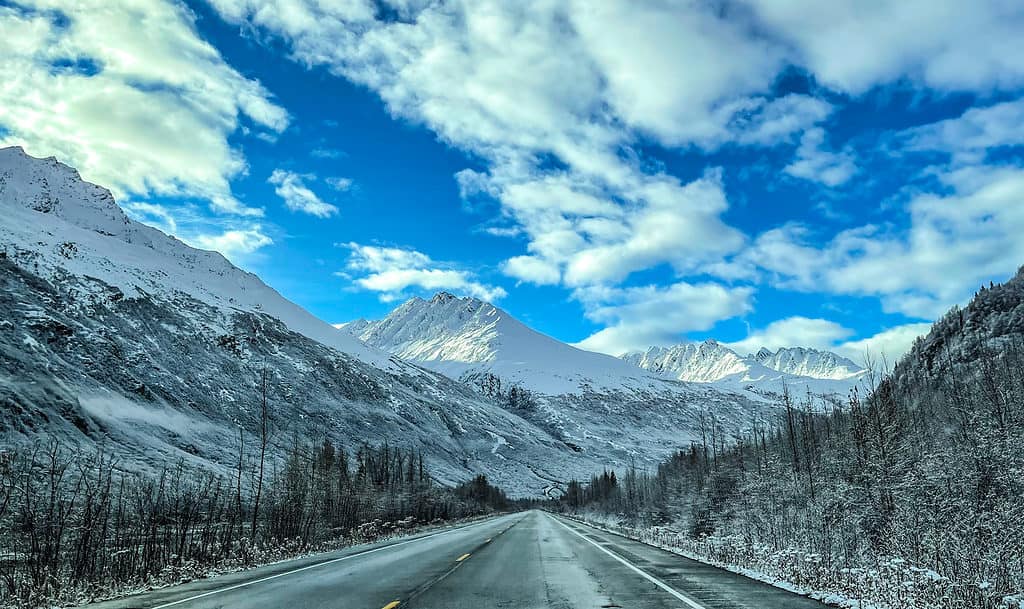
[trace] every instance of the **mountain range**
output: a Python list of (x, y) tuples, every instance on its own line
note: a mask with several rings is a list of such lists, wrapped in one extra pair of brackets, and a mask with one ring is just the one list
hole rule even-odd
[(701, 343), (686, 343), (668, 347), (652, 347), (645, 351), (623, 354), (622, 359), (638, 367), (667, 377), (685, 381), (714, 384), (722, 388), (743, 388), (773, 397), (781, 393), (784, 387), (795, 393), (804, 393), (836, 395), (843, 397), (852, 389), (864, 385), (869, 371), (848, 359), (828, 351), (801, 347), (783, 347), (774, 351), (764, 348), (755, 353), (742, 356), (732, 349), (714, 340), (708, 340)]
[(218, 469), (237, 461), (240, 445), (257, 431), (264, 370), (275, 445), (327, 437), (352, 451), (361, 442), (386, 442), (421, 450), (442, 483), (454, 483), (481, 471), (518, 496), (559, 488), (568, 479), (630, 462), (653, 463), (709, 431), (726, 435), (778, 409), (758, 364), (776, 378), (847, 382), (858, 371), (839, 357), (795, 350), (736, 359), (748, 368), (713, 378), (677, 365), (685, 359), (651, 350), (643, 357), (618, 358), (581, 350), (534, 331), (488, 302), (441, 293), (428, 300), (413, 298), (379, 321), (356, 320), (338, 329), (317, 318), (217, 253), (200, 250), (126, 216), (107, 189), (85, 182), (75, 170), (52, 159), (36, 159), (19, 148), (0, 149), (0, 417), (0, 445), (24, 444), (54, 438), (91, 450), (98, 447), (115, 454), (125, 466), (154, 468), (181, 458)]
[(479, 299), (441, 292), (427, 300), (415, 296), (378, 321), (360, 319), (337, 326), (367, 344), (458, 380), (466, 381), (486, 375), (500, 378), (507, 387), (515, 387), (545, 396), (600, 391), (634, 390), (660, 392), (679, 387), (663, 381), (680, 381), (708, 386), (733, 394), (741, 394), (755, 400), (775, 400), (786, 385), (793, 392), (845, 396), (849, 390), (861, 383), (868, 371), (849, 360), (831, 352), (801, 347), (781, 348), (773, 352), (766, 348), (745, 357), (715, 340), (661, 347), (625, 354), (618, 358), (579, 349), (533, 330), (503, 310)]

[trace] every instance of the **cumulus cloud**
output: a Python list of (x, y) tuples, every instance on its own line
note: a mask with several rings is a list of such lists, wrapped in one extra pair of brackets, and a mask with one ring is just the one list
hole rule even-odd
[(707, 330), (719, 321), (747, 313), (751, 310), (753, 290), (747, 287), (728, 287), (713, 283), (691, 284), (682, 281), (666, 286), (646, 286), (622, 288), (594, 287), (577, 289), (574, 297), (583, 304), (587, 318), (606, 327), (577, 343), (578, 347), (617, 356), (628, 351), (646, 348), (651, 345), (677, 343), (684, 332)]
[(275, 169), (267, 181), (275, 186), (275, 193), (282, 198), (289, 209), (322, 218), (326, 218), (338, 213), (338, 208), (325, 202), (303, 182), (308, 179), (315, 179), (315, 176), (305, 175), (282, 169)]
[(244, 76), (227, 64), (216, 49), (197, 35), (194, 15), (179, 3), (165, 0), (140, 0), (129, 3), (113, 3), (97, 0), (69, 3), (58, 0), (27, 0), (0, 6), (0, 56), (4, 57), (0, 98), (0, 145), (22, 144), (31, 155), (55, 156), (77, 168), (86, 179), (108, 186), (118, 195), (194, 197), (209, 200), (216, 209), (229, 213), (258, 215), (260, 210), (247, 207), (232, 196), (230, 180), (246, 170), (245, 158), (228, 140), (244, 122), (260, 132), (278, 133), (288, 125), (288, 116), (260, 83)]
[(263, 232), (261, 225), (256, 225), (243, 229), (237, 229), (211, 234), (199, 234), (186, 239), (190, 243), (199, 248), (217, 251), (236, 263), (244, 261), (248, 256), (263, 247), (273, 244), (273, 240)]
[(532, 256), (515, 256), (503, 262), (502, 267), (503, 272), (511, 277), (527, 282), (539, 285), (548, 285), (559, 284), (561, 277), (561, 273), (558, 266), (538, 257)]
[(793, 52), (791, 60), (809, 70), (825, 85), (850, 93), (861, 93), (876, 85), (906, 79), (937, 89), (987, 91), (1000, 88), (1011, 89), (1024, 84), (1024, 63), (1019, 60), (1024, 53), (1020, 32), (1024, 24), (1024, 14), (1016, 3), (1003, 0), (962, 1), (958, 0), (910, 0), (876, 3), (868, 7), (858, 0), (836, 0), (823, 5), (812, 0), (747, 0), (743, 3), (752, 8), (759, 23), (775, 38), (789, 45)]
[(890, 328), (869, 337), (862, 339), (847, 341), (833, 347), (834, 351), (862, 365), (887, 363), (891, 366), (910, 350), (915, 340), (929, 332), (931, 324), (927, 323), (911, 323)]
[[(326, 69), (375, 91), (395, 116), (429, 127), (444, 142), (474, 154), (484, 167), (456, 174), (462, 196), (497, 201), (501, 218), (519, 229), (526, 247), (500, 265), (504, 272), (520, 281), (563, 285), (589, 294), (612, 289), (589, 310), (624, 310), (624, 317), (602, 317), (608, 332), (586, 340), (610, 351), (627, 342), (626, 330), (648, 339), (693, 327), (682, 317), (654, 332), (631, 323), (618, 287), (631, 275), (665, 264), (683, 279), (710, 272), (737, 280), (755, 281), (762, 277), (799, 289), (881, 297), (887, 310), (928, 318), (962, 295), (963, 287), (987, 273), (1012, 270), (1024, 256), (1009, 235), (1021, 229), (1010, 201), (1019, 196), (1013, 171), (961, 167), (987, 176), (944, 175), (946, 192), (918, 195), (906, 205), (908, 223), (861, 226), (836, 235), (812, 235), (794, 223), (752, 238), (725, 221), (731, 208), (719, 172), (712, 169), (696, 179), (680, 180), (638, 152), (651, 143), (701, 152), (732, 146), (764, 146), (800, 142), (787, 174), (835, 188), (849, 182), (859, 169), (852, 149), (830, 149), (823, 126), (833, 111), (828, 101), (896, 82), (988, 94), (1021, 86), (1024, 70), (1020, 12), (1001, 0), (972, 3), (915, 0), (865, 8), (854, 0), (840, 0), (823, 8), (808, 1), (743, 0), (729, 4), (644, 2), (450, 1), (390, 4), (387, 12), (369, 0), (338, 4), (304, 0), (210, 0), (224, 18), (282, 39), (297, 62)], [(780, 96), (775, 88), (783, 71), (795, 65), (824, 89)], [(659, 290), (640, 291), (629, 296), (659, 302)], [(394, 274), (389, 285), (414, 284)]]
[(929, 124), (904, 131), (901, 135), (909, 149), (941, 151), (950, 154), (952, 161), (959, 165), (983, 163), (987, 149), (1005, 146), (1024, 146), (1024, 131), (1020, 127), (1024, 122), (1024, 98), (988, 106), (969, 109), (961, 116)]
[(833, 321), (799, 316), (794, 316), (772, 322), (762, 329), (751, 333), (744, 339), (726, 345), (742, 354), (756, 353), (761, 347), (773, 350), (794, 345), (826, 349), (832, 348), (839, 341), (852, 335), (853, 331)]
[(733, 252), (743, 243), (742, 235), (719, 218), (729, 208), (718, 175), (713, 172), (688, 184), (621, 152), (644, 137), (668, 144), (714, 148), (729, 143), (774, 145), (825, 119), (832, 105), (808, 94), (770, 95), (776, 73), (784, 66), (784, 49), (754, 35), (743, 12), (726, 15), (698, 4), (684, 10), (667, 4), (626, 2), (568, 3), (447, 2), (394, 6), (401, 19), (378, 19), (371, 3), (346, 3), (343, 7), (303, 1), (216, 0), (212, 2), (229, 21), (249, 23), (286, 39), (298, 61), (325, 67), (377, 91), (394, 114), (427, 125), (448, 143), (477, 154), (488, 161), (487, 171), (462, 171), (457, 176), (463, 195), (493, 197), (526, 237), (529, 256), (514, 256), (501, 267), (519, 280), (576, 286), (617, 281), (634, 272), (665, 263), (685, 273)]
[(848, 181), (855, 173), (857, 169), (854, 153), (849, 150), (834, 152), (824, 148), (825, 132), (818, 127), (805, 132), (802, 137), (794, 160), (783, 169), (787, 174), (807, 180), (821, 183), (830, 187), (840, 186)]
[(976, 166), (950, 170), (937, 176), (947, 189), (947, 194), (922, 193), (906, 203), (910, 226), (866, 225), (843, 231), (822, 245), (814, 244), (809, 229), (795, 224), (765, 232), (741, 256), (740, 266), (757, 267), (769, 271), (777, 286), (808, 291), (880, 297), (885, 310), (921, 319), (934, 319), (954, 304), (964, 302), (985, 280), (1006, 278), (1024, 259), (1024, 205), (1024, 168)]
[(362, 288), (380, 293), (381, 301), (391, 301), (404, 297), (404, 292), (409, 289), (434, 290), (446, 289), (470, 295), (488, 301), (495, 301), (508, 295), (503, 288), (486, 284), (475, 280), (470, 272), (436, 262), (425, 254), (412, 249), (366, 245), (351, 242), (342, 245), (350, 251), (347, 268), (350, 273), (341, 273), (350, 279), (354, 273), (362, 276), (353, 278), (353, 282)]

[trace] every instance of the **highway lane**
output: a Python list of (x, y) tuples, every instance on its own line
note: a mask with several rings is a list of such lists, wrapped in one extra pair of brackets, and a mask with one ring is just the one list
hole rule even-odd
[(731, 609), (823, 609), (822, 604), (741, 576), (540, 511), (506, 515), (465, 526), (280, 564), (152, 592), (112, 602), (89, 605), (90, 609), (218, 609), (222, 608), (283, 609), (538, 609), (542, 608)]

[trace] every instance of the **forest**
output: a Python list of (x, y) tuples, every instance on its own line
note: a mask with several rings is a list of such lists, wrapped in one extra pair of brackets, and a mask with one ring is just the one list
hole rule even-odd
[(327, 440), (311, 444), (294, 438), (285, 448), (271, 447), (263, 434), (249, 450), (239, 449), (239, 460), (228, 474), (182, 461), (153, 473), (126, 472), (117, 461), (101, 452), (83, 454), (55, 441), (0, 455), (0, 606), (33, 607), (55, 604), (73, 604), (201, 577), (211, 572), (248, 567), (303, 553), (380, 539), (422, 526), (509, 508), (509, 500), (482, 475), (453, 489), (434, 483), (421, 455), (384, 445), (359, 447), (351, 454)]
[(968, 307), (952, 309), (890, 372), (874, 377), (865, 392), (855, 392), (843, 401), (785, 394), (780, 397), (781, 415), (777, 420), (752, 422), (749, 429), (735, 437), (724, 438), (711, 412), (705, 414), (704, 437), (650, 471), (605, 472), (586, 482), (571, 482), (557, 507), (640, 539), (707, 560), (846, 599), (867, 600), (893, 608), (956, 607), (1024, 607), (1024, 307), (1024, 281), (1020, 274), (1008, 284), (982, 289)]

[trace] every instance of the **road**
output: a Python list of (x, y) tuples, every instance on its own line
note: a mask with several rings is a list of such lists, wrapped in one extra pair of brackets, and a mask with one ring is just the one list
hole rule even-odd
[(536, 608), (721, 609), (824, 609), (820, 603), (744, 577), (538, 510), (498, 517), (463, 526), (301, 559), (151, 592), (111, 602), (86, 605), (90, 609), (400, 609), (532, 609)]

